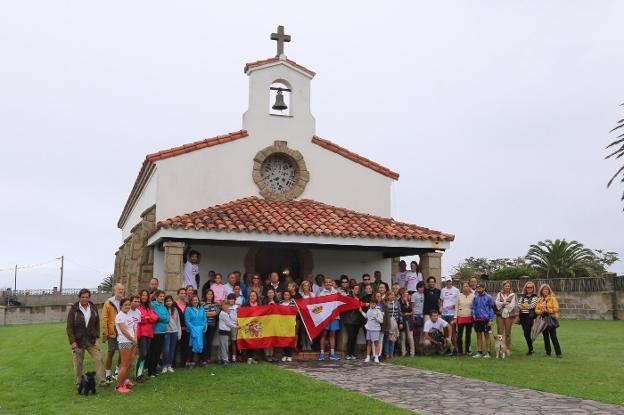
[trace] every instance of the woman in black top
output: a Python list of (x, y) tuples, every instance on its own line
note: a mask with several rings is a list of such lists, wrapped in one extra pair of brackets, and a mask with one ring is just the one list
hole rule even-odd
[[(346, 360), (353, 360), (357, 359), (355, 355), (358, 335), (360, 330), (364, 326), (364, 321), (360, 311), (356, 309), (356, 310), (347, 311), (340, 316), (346, 330), (347, 336), (347, 351)], [(359, 285), (354, 285), (348, 295), (353, 298), (359, 299), (360, 295), (360, 289)]]
[(531, 281), (527, 281), (524, 286), (518, 303), (519, 307), (519, 313), (520, 323), (522, 326), (525, 339), (528, 347), (528, 351), (527, 355), (534, 355), (533, 344), (531, 337), (531, 331), (534, 319), (535, 319), (535, 309), (537, 302), (537, 298), (535, 284)]
[(206, 315), (207, 321), (207, 327), (204, 336), (204, 347), (203, 349), (201, 365), (205, 366), (211, 362), (211, 356), (214, 337), (218, 329), (218, 315), (220, 311), (220, 305), (214, 302), (215, 295), (212, 289), (207, 289), (205, 297), (205, 301), (202, 305)]

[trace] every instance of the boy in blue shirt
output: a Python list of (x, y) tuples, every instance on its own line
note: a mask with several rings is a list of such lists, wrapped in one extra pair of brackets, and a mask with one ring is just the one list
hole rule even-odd
[[(476, 334), (478, 351), (472, 358), (490, 358), (491, 342), (491, 335), (490, 337), (492, 323), (494, 319), (494, 314), (493, 310), (494, 302), (492, 298), (485, 290), (485, 286), (480, 282), (477, 286), (474, 300), (473, 300), (471, 312), (474, 322), (474, 327)], [(483, 347), (483, 341), (482, 337), (485, 337), (486, 346), (487, 348), (485, 353), (482, 353)]]

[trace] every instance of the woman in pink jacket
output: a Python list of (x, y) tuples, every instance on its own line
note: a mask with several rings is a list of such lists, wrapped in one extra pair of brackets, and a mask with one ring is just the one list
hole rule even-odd
[(157, 314), (152, 310), (149, 292), (146, 289), (139, 292), (141, 306), (137, 307), (141, 315), (141, 319), (138, 325), (136, 336), (138, 340), (139, 356), (137, 364), (137, 368), (136, 379), (138, 383), (144, 383), (143, 369), (148, 353), (151, 341), (154, 336), (154, 331), (153, 326), (158, 320)]

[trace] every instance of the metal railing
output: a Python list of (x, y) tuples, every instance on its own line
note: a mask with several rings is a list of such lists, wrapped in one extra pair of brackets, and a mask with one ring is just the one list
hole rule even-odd
[[(56, 289), (36, 289), (14, 290), (8, 289), (0, 290), (0, 296), (9, 296), (13, 297), (20, 296), (57, 296), (61, 295), (66, 296), (77, 296), (79, 292), (82, 288), (64, 288), (62, 294)], [(92, 294), (103, 293), (108, 291), (102, 291), (97, 288), (89, 288)]]

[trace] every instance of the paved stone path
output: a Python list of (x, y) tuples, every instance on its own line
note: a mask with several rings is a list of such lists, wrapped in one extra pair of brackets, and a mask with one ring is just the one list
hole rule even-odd
[[(605, 404), (598, 402), (498, 384), (489, 382), (390, 364), (379, 364), (373, 369), (372, 364), (365, 364), (361, 361), (349, 362), (317, 362), (310, 361), (280, 364), (285, 368), (325, 382), (330, 383), (421, 414), (476, 415), (528, 414), (553, 415), (568, 414), (579, 415), (624, 414), (624, 407)], [(432, 391), (442, 399), (423, 398), (423, 391)]]

